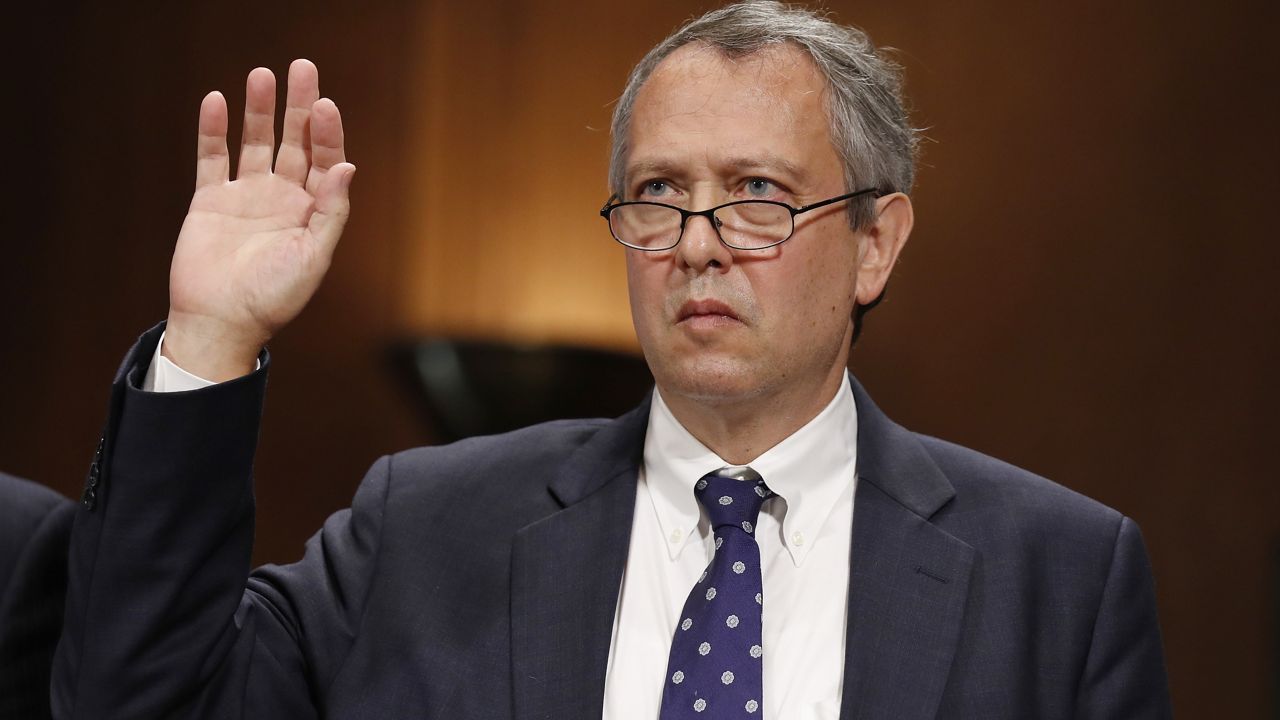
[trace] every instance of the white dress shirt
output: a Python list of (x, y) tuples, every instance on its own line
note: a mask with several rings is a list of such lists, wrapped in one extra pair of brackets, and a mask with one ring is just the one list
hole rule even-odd
[[(186, 371), (163, 356), (161, 352), (165, 335), (162, 331), (142, 386), (143, 391), (160, 392), (175, 392), (193, 390), (211, 386), (213, 382), (192, 374)], [(255, 370), (261, 365), (258, 361)]]
[[(847, 376), (833, 399), (817, 417), (749, 464), (778, 496), (764, 502), (755, 534), (761, 550), (763, 584), (763, 717), (769, 720), (834, 720), (839, 714), (844, 665), (850, 549), (856, 462), (856, 411)], [(604, 720), (658, 719), (666, 676), (669, 648), (688, 593), (714, 555), (714, 539), (706, 517), (695, 499), (692, 486), (705, 474), (730, 465), (698, 441), (677, 421), (655, 389), (647, 430), (628, 556), (615, 620), (605, 690)]]
[[(778, 496), (765, 501), (755, 530), (761, 553), (763, 588), (763, 717), (769, 720), (835, 720), (839, 715), (844, 666), (850, 549), (856, 462), (856, 411), (847, 375), (833, 399), (816, 418), (749, 464)], [(693, 493), (693, 485), (705, 474), (730, 465), (698, 441), (678, 422), (655, 389), (647, 429), (628, 556), (615, 617), (605, 688), (604, 720), (658, 720), (671, 641), (687, 595), (714, 555), (714, 540), (709, 524)], [(144, 391), (171, 392), (198, 389), (213, 383), (186, 372), (160, 354), (161, 338), (144, 382)]]

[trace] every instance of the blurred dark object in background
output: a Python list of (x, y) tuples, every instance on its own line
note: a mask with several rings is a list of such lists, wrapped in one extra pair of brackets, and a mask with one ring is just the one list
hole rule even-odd
[(653, 380), (642, 357), (627, 353), (560, 345), (517, 345), (503, 342), (438, 338), (429, 338), (400, 345), (395, 354), (421, 394), (421, 399), (441, 442), (472, 436), (503, 432), (554, 419), (593, 417), (614, 417), (631, 409), (651, 389)]

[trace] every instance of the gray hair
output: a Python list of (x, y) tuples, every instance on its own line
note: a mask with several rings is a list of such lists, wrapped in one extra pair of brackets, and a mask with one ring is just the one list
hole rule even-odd
[[(883, 192), (910, 192), (913, 184), (918, 141), (916, 130), (911, 126), (902, 95), (901, 67), (879, 53), (863, 30), (835, 23), (815, 12), (769, 0), (756, 0), (729, 5), (690, 21), (653, 48), (633, 70), (613, 114), (609, 183), (612, 191), (625, 200), (624, 168), (630, 148), (628, 136), (637, 94), (659, 64), (674, 51), (690, 43), (703, 43), (732, 59), (747, 56), (769, 46), (788, 42), (806, 52), (828, 85), (827, 108), (831, 139), (843, 162), (847, 191), (873, 187)], [(849, 202), (850, 225), (857, 231), (874, 220), (874, 197), (862, 196)]]

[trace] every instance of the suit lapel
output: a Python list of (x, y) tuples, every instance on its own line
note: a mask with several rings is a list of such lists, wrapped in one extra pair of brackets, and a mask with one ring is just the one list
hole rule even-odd
[(523, 720), (544, 719), (598, 718), (602, 708), (607, 663), (618, 596), (626, 561), (649, 406), (645, 404), (602, 429), (569, 459), (563, 471), (549, 484), (549, 490), (563, 509), (518, 531), (513, 547), (511, 611), (512, 635), (512, 685), (515, 717)]
[(884, 416), (856, 381), (852, 381), (858, 415), (858, 485), (855, 496), (846, 645), (846, 660), (840, 717), (844, 720), (859, 718), (909, 718), (934, 717), (943, 692), (960, 632), (974, 557), (973, 548), (934, 526), (929, 519), (955, 496), (954, 489), (916, 437)]

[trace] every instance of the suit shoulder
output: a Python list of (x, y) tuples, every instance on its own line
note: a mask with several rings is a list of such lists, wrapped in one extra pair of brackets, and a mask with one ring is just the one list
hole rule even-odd
[(929, 455), (956, 488), (956, 498), (943, 512), (957, 520), (1019, 527), (1026, 533), (1043, 533), (1065, 538), (1090, 538), (1110, 541), (1114, 539), (1124, 517), (1119, 511), (1060, 484), (1029, 471), (971, 449), (929, 436), (916, 435)]
[(575, 419), (550, 421), (499, 434), (471, 437), (444, 445), (419, 447), (399, 452), (392, 456), (392, 463), (402, 467), (410, 467), (427, 462), (437, 467), (453, 463), (465, 463), (472, 472), (478, 466), (509, 466), (511, 462), (534, 463), (558, 460), (590, 439), (594, 434), (611, 421), (606, 419)]
[(389, 460), (389, 471), (398, 478), (411, 477), (418, 481), (424, 478), (446, 480), (481, 476), (510, 475), (514, 472), (540, 474), (554, 468), (613, 421), (606, 419), (572, 419), (546, 422), (499, 434), (472, 437), (444, 445), (419, 447), (393, 454)]
[(372, 512), (394, 530), (385, 530), (383, 534), (405, 541), (430, 533), (434, 543), (450, 528), (461, 534), (460, 525), (482, 516), (494, 528), (519, 528), (548, 513), (553, 504), (547, 483), (561, 472), (570, 458), (612, 420), (559, 420), (535, 425), (502, 434), (472, 437), (445, 445), (414, 448), (384, 457), (375, 464), (356, 493), (352, 510)]

